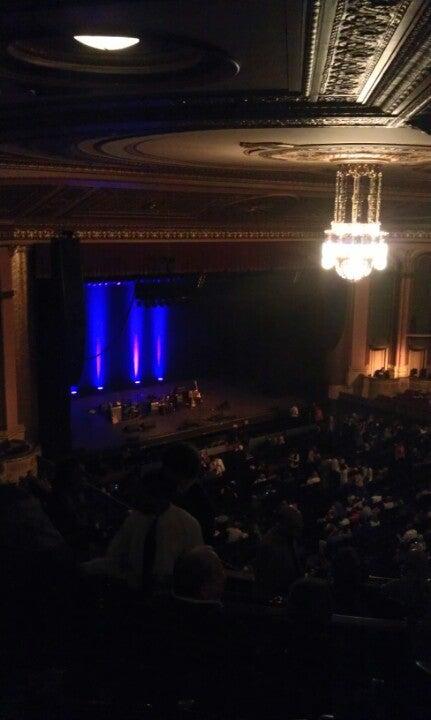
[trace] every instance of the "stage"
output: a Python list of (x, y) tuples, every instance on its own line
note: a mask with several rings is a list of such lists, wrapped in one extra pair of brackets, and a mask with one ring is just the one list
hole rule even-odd
[[(99, 450), (111, 447), (118, 447), (131, 442), (138, 442), (143, 445), (152, 445), (158, 442), (167, 442), (180, 438), (218, 430), (222, 431), (238, 423), (242, 425), (255, 421), (269, 419), (281, 415), (288, 415), (289, 409), (296, 400), (291, 396), (267, 395), (254, 390), (230, 386), (216, 380), (198, 381), (203, 399), (202, 403), (193, 408), (183, 407), (167, 415), (151, 414), (149, 416), (126, 420), (114, 425), (110, 421), (105, 413), (96, 411), (101, 404), (130, 401), (136, 403), (142, 402), (148, 395), (162, 396), (172, 392), (174, 386), (185, 385), (192, 386), (193, 381), (176, 380), (171, 382), (158, 383), (114, 392), (102, 392), (92, 395), (72, 398), (72, 439), (74, 447)], [(227, 401), (229, 407), (222, 412), (216, 409)]]

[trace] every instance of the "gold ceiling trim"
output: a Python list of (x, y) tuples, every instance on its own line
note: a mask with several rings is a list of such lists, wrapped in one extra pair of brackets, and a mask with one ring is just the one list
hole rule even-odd
[[(200, 230), (186, 229), (162, 229), (144, 230), (136, 228), (109, 228), (99, 227), (95, 228), (71, 227), (79, 239), (84, 243), (141, 243), (228, 242), (312, 242), (321, 241), (321, 235), (319, 231), (308, 232), (295, 230), (287, 231), (260, 231), (244, 230), (238, 231), (220, 230), (209, 228)], [(0, 229), (0, 241), (4, 244), (37, 244), (49, 243), (58, 232), (67, 228), (64, 224), (56, 226), (18, 228), (14, 227)], [(431, 229), (429, 230), (418, 230), (391, 232), (390, 237), (391, 243), (416, 242), (431, 243)]]
[(281, 142), (241, 142), (240, 145), (246, 155), (257, 155), (263, 159), (280, 160), (296, 163), (341, 163), (364, 162), (413, 165), (424, 163), (431, 163), (431, 146), (419, 145), (407, 145), (370, 143), (320, 144), (295, 145)]
[[(304, 241), (317, 240), (318, 232), (286, 231), (228, 231), (212, 229), (192, 230), (165, 229), (145, 230), (134, 228), (121, 229), (103, 228), (88, 229), (76, 227), (71, 228), (82, 242), (108, 243), (161, 242), (224, 242), (297, 241)], [(12, 240), (18, 243), (45, 243), (50, 241), (64, 226), (58, 227), (30, 228), (16, 228), (9, 230), (0, 230), (0, 238)]]
[(373, 3), (368, 0), (338, 0), (330, 37), (328, 50), (322, 76), (319, 95), (326, 99), (343, 99), (347, 101), (355, 101), (363, 88), (410, 5), (411, 0), (402, 0), (396, 3)]

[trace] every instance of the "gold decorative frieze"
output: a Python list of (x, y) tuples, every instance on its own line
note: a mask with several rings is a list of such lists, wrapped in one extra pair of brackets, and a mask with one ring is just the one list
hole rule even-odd
[[(163, 229), (113, 228), (99, 227), (95, 228), (73, 227), (72, 229), (83, 243), (125, 243), (162, 243), (239, 242), (313, 242), (321, 241), (321, 234), (317, 231), (305, 231), (295, 230), (287, 231), (219, 230), (211, 228), (201, 229)], [(0, 229), (0, 243), (15, 247), (24, 244), (38, 244), (49, 243), (53, 237), (63, 229), (64, 225), (45, 227), (28, 227), (24, 228), (12, 227)], [(419, 230), (417, 231), (391, 232), (391, 242), (416, 242), (431, 243), (431, 231)]]
[(263, 158), (274, 160), (283, 160), (294, 163), (338, 163), (348, 162), (396, 163), (411, 165), (431, 162), (431, 146), (421, 145), (408, 145), (368, 143), (320, 144), (296, 145), (280, 142), (241, 142), (240, 145), (246, 155), (258, 155)]
[(355, 101), (399, 25), (410, 3), (410, 0), (401, 0), (396, 3), (376, 3), (371, 0), (338, 0), (335, 16), (329, 41), (329, 45), (321, 81), (319, 95), (326, 99), (343, 99), (347, 101)]

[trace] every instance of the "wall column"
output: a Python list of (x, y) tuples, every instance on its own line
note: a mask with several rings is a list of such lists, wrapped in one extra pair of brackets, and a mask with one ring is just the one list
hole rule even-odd
[(368, 323), (370, 284), (370, 279), (366, 278), (351, 285), (348, 301), (345, 326), (341, 337), (337, 345), (329, 354), (327, 360), (327, 370), (329, 383), (328, 390), (329, 397), (336, 398), (341, 391), (362, 394), (363, 388), (362, 376), (367, 374), (368, 368)]
[(405, 377), (409, 375), (408, 368), (408, 358), (407, 335), (409, 327), (410, 305), (412, 286), (412, 277), (411, 273), (404, 273), (401, 277), (399, 290), (398, 309), (397, 328), (394, 372), (395, 378)]
[(370, 278), (367, 277), (353, 285), (352, 292), (352, 299), (350, 321), (350, 342), (348, 348), (348, 366), (346, 382), (349, 387), (353, 386), (357, 383), (359, 376), (367, 375), (368, 351), (368, 327), (369, 307), (370, 285)]
[(0, 437), (11, 439), (23, 439), (25, 432), (24, 426), (19, 423), (17, 372), (17, 353), (16, 330), (12, 268), (13, 248), (7, 247), (0, 247), (0, 302), (1, 336), (0, 365), (1, 412)]

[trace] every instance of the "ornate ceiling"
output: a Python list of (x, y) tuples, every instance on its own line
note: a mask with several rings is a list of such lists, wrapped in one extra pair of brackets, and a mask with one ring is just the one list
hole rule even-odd
[[(162, 0), (106, 2), (80, 0), (42, 3), (4, 0), (0, 10), (0, 224), (7, 226), (75, 225), (223, 228), (323, 228), (330, 217), (336, 161), (367, 160), (384, 164), (383, 220), (387, 225), (404, 229), (431, 228), (431, 121), (431, 3), (427, 0), (258, 0), (168, 1)], [(78, 33), (139, 35), (139, 45), (116, 54), (85, 49), (72, 39)]]

